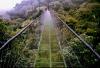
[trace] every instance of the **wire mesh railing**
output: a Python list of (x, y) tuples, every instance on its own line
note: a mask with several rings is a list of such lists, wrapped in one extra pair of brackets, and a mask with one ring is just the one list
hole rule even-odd
[(69, 67), (74, 68), (87, 68), (96, 67), (100, 67), (100, 56), (89, 44), (85, 41), (83, 41), (85, 40), (80, 37), (82, 36), (80, 36), (72, 29), (64, 22), (58, 17), (56, 12), (52, 11), (50, 12), (53, 14), (56, 21), (56, 23), (58, 31), (58, 35), (60, 42), (61, 45), (63, 50), (63, 55), (64, 53), (66, 63), (68, 68), (71, 68)]
[(0, 52), (0, 68), (6, 68), (4, 67), (13, 68), (30, 67), (34, 67), (33, 65), (34, 63), (36, 50), (35, 52), (36, 48), (37, 50), (38, 44), (37, 46), (40, 37), (41, 31), (41, 25), (39, 21), (40, 18), (38, 18), (36, 19), (29, 24), (25, 27), (18, 33), (10, 39), (1, 47)]

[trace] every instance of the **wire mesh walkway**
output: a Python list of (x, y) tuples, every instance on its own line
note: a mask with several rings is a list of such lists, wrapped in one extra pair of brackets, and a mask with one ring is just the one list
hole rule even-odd
[(65, 62), (64, 64), (64, 59), (62, 53), (60, 49), (60, 46), (58, 44), (60, 43), (58, 43), (56, 34), (55, 29), (53, 26), (53, 22), (52, 21), (48, 21), (43, 24), (43, 29), (41, 39), (39, 45), (38, 51), (34, 65), (36, 67), (64, 67), (62, 68), (66, 67)]

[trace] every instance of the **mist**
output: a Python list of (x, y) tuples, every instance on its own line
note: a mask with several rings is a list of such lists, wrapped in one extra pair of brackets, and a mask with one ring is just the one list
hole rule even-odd
[[(10, 13), (11, 15), (16, 15), (16, 14), (19, 14), (22, 15), (22, 16), (28, 13), (28, 12), (36, 10), (36, 8), (38, 8), (39, 7), (39, 3), (40, 3), (40, 6), (43, 6), (44, 5), (46, 6), (48, 4), (48, 0), (7, 0), (7, 3), (5, 3), (6, 1), (5, 0), (2, 1), (0, 3), (2, 3), (2, 4), (0, 4), (0, 7), (2, 7), (1, 11), (0, 11), (0, 16), (4, 17), (4, 18), (7, 18), (10, 17), (8, 13)], [(63, 6), (67, 6), (68, 7), (72, 6), (73, 7), (73, 5), (75, 5), (75, 4), (83, 2), (84, 0), (51, 0), (51, 3), (52, 1), (54, 2), (54, 5), (58, 4), (58, 3), (61, 4), (61, 6), (63, 5)], [(3, 3), (5, 3), (5, 6), (2, 6)], [(11, 4), (14, 3), (14, 4)], [(6, 7), (6, 8), (3, 8)], [(9, 6), (9, 5), (11, 5)], [(10, 3), (9, 2), (10, 2)], [(8, 7), (7, 6), (8, 6)]]

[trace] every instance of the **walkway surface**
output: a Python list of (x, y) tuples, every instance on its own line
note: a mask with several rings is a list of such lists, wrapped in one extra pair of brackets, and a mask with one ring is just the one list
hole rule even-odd
[(39, 43), (38, 52), (36, 56), (36, 59), (34, 65), (36, 67), (58, 67), (63, 68), (67, 66), (64, 64), (64, 58), (61, 52), (60, 46), (58, 40), (57, 41), (56, 28), (54, 26), (51, 16), (49, 11), (45, 11), (47, 12), (44, 12), (43, 17), (45, 19), (41, 19), (43, 20), (42, 23), (43, 24), (42, 29), (42, 33), (41, 38)]

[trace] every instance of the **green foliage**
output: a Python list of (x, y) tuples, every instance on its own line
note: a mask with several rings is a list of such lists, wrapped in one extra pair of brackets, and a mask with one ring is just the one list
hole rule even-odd
[[(58, 16), (67, 24), (73, 29), (88, 43), (100, 54), (100, 3), (96, 3), (99, 2), (100, 2), (99, 0), (92, 0), (94, 1), (91, 3), (85, 3), (81, 5), (77, 8), (68, 10), (66, 12), (66, 9), (58, 11), (56, 12), (58, 12)], [(84, 45), (84, 44), (80, 42), (78, 38), (74, 37), (74, 40), (73, 38), (67, 39), (67, 38), (71, 37), (72, 36), (70, 32), (70, 35), (66, 35), (66, 39), (67, 40), (65, 40), (65, 37), (63, 37), (63, 45), (65, 45), (67, 46), (63, 48), (64, 50), (65, 56), (74, 62), (75, 60), (73, 61), (73, 57), (74, 59), (76, 55), (82, 65), (83, 68), (89, 68), (93, 67), (93, 66), (98, 68), (99, 67), (100, 67), (99, 63), (98, 65), (99, 62), (96, 60), (94, 55), (92, 54), (91, 53)], [(76, 52), (75, 53), (75, 55), (73, 54), (72, 56), (72, 51)], [(64, 34), (68, 34), (69, 33), (68, 31)], [(77, 67), (78, 64), (74, 65)], [(68, 59), (66, 62), (69, 61)], [(95, 3), (93, 2), (95, 1)], [(67, 41), (67, 42), (65, 41), (68, 40)]]
[(90, 0), (90, 2), (100, 2), (100, 0)]
[(2, 20), (0, 20), (0, 41), (8, 39), (6, 38), (10, 36), (7, 34), (6, 33), (8, 30), (7, 24), (8, 26), (7, 22), (5, 22)]
[[(62, 10), (58, 11), (59, 15), (58, 13), (59, 17), (61, 17), (61, 19), (65, 21), (70, 27), (71, 25), (71, 29), (72, 27), (76, 32), (80, 34), (84, 34), (84, 33), (90, 36), (94, 36), (92, 37), (96, 38), (99, 31), (98, 32), (99, 28), (99, 26), (100, 22), (99, 24), (100, 18), (100, 4), (98, 3), (86, 3), (88, 4), (85, 3), (81, 5), (80, 6), (80, 7), (76, 9), (71, 9), (68, 11), (65, 10), (64, 12), (64, 10), (60, 11)], [(94, 45), (96, 45), (95, 43)]]
[[(1, 61), (3, 62), (1, 63), (8, 67), (12, 66), (17, 68), (21, 67), (22, 68), (27, 67), (31, 67), (29, 68), (34, 67), (33, 64), (34, 66), (35, 53), (35, 49), (37, 46), (36, 42), (40, 39), (38, 38), (38, 40), (35, 36), (37, 35), (39, 37), (40, 35), (41, 34), (36, 32), (40, 32), (39, 28), (40, 27), (36, 26), (38, 28), (34, 28), (34, 24), (33, 24), (20, 35), (12, 41), (10, 41), (12, 42), (8, 44), (6, 49), (2, 50), (0, 58), (0, 62)], [(37, 29), (39, 30), (36, 30)]]
[[(37, 25), (36, 22), (34, 22), (31, 26), (27, 29), (19, 36), (9, 43), (5, 48), (5, 49), (0, 52), (0, 62), (1, 60), (0, 64), (1, 66), (1, 62), (5, 68), (5, 66), (6, 66), (10, 68), (12, 67), (16, 68), (15, 67), (17, 68), (30, 67), (30, 68), (35, 66), (32, 65), (34, 65), (35, 51), (34, 49), (37, 48), (37, 42), (39, 39), (40, 30), (39, 23)], [(30, 15), (32, 16), (30, 20), (29, 19), (28, 17), (26, 20), (21, 18), (16, 17), (15, 19), (9, 20), (4, 20), (0, 19), (0, 42), (6, 40), (6, 41), (13, 36), (18, 32), (29, 23), (30, 23), (34, 20), (33, 19), (32, 17), (36, 18), (41, 14), (37, 12), (38, 13), (34, 16)], [(35, 23), (35, 26), (34, 24)]]

